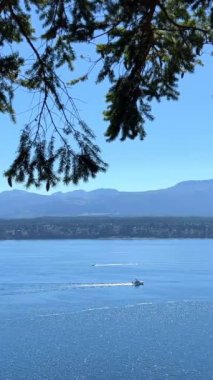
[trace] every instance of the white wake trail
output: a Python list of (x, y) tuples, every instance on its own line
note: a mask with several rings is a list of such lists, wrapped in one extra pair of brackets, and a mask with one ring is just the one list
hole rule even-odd
[(80, 288), (97, 287), (110, 287), (127, 286), (133, 286), (132, 282), (128, 282), (124, 283), (125, 282), (121, 283), (97, 283), (91, 284), (93, 283), (77, 284), (71, 284), (70, 286), (74, 288)]
[(98, 267), (115, 267), (113, 266), (117, 267), (116, 266), (120, 267), (127, 266), (138, 266), (138, 263), (110, 263), (106, 264), (93, 264), (93, 266)]

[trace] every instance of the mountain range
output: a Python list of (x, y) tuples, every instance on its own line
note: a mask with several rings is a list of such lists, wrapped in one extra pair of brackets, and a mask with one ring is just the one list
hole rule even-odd
[(0, 194), (0, 218), (12, 219), (15, 218), (31, 218), (47, 216), (60, 216), (60, 217), (89, 215), (122, 216), (198, 216), (213, 217), (213, 180), (204, 180), (200, 181), (189, 181), (181, 182), (172, 187), (164, 189), (139, 192), (125, 192), (112, 189), (99, 189), (87, 192), (82, 190), (77, 190), (65, 193), (57, 192), (50, 195), (41, 195), (27, 191), (19, 190), (5, 191)]

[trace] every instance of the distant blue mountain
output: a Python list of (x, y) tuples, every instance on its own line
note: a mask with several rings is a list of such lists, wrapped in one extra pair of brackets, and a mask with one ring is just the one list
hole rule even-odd
[(62, 216), (97, 215), (122, 216), (213, 216), (213, 180), (207, 180), (203, 181), (188, 181), (179, 183), (172, 187), (165, 189), (151, 191), (137, 192), (123, 192), (112, 189), (99, 189), (87, 192), (82, 190), (78, 190), (66, 193), (58, 192), (51, 195), (41, 195), (26, 191), (14, 190), (0, 193), (0, 218), (29, 218), (47, 216)]

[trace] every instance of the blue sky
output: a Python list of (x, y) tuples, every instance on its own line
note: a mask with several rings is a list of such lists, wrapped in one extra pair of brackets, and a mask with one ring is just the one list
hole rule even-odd
[[(153, 105), (154, 121), (146, 124), (147, 138), (143, 141), (136, 140), (122, 142), (118, 141), (107, 143), (104, 137), (104, 132), (107, 126), (102, 117), (102, 112), (105, 107), (105, 94), (107, 90), (107, 84), (94, 85), (93, 76), (88, 82), (84, 82), (74, 89), (73, 97), (80, 99), (76, 101), (82, 117), (96, 133), (98, 145), (101, 147), (103, 159), (110, 165), (106, 174), (99, 174), (95, 180), (91, 179), (88, 183), (80, 183), (77, 187), (71, 184), (67, 187), (59, 184), (53, 191), (70, 191), (76, 189), (92, 190), (98, 188), (115, 188), (119, 190), (134, 191), (139, 191), (169, 187), (178, 182), (192, 179), (197, 180), (213, 178), (213, 120), (212, 116), (213, 102), (212, 57), (206, 52), (203, 57), (206, 66), (197, 68), (194, 74), (186, 75), (181, 81), (179, 87), (181, 94), (179, 101), (175, 102), (164, 101)], [(11, 162), (18, 143), (19, 132), (24, 122), (28, 120), (29, 114), (18, 115), (16, 126), (12, 123), (7, 116), (1, 116), (1, 149), (0, 174), (6, 170)], [(23, 91), (17, 94), (16, 105), (18, 112), (26, 110), (29, 105), (29, 95)], [(0, 180), (0, 191), (9, 190), (7, 182), (2, 174)], [(14, 188), (24, 189), (23, 186), (14, 185)], [(41, 189), (37, 191), (44, 194), (46, 189)], [(29, 191), (36, 191), (32, 187)]]

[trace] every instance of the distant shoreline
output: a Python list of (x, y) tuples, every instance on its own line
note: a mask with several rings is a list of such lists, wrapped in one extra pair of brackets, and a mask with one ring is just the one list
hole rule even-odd
[(73, 217), (67, 218), (55, 217), (53, 218), (47, 217), (45, 218), (0, 220), (0, 240), (16, 240), (14, 241), (23, 240), (142, 240), (147, 239), (151, 240), (162, 239), (213, 239), (213, 218), (187, 217), (95, 217)]
[(68, 238), (70, 237), (64, 238), (43, 238), (40, 237), (36, 238), (27, 238), (7, 239), (0, 239), (0, 242), (14, 241), (18, 242), (19, 241), (69, 241), (67, 240), (74, 241), (85, 240), (85, 241), (89, 240), (90, 241), (118, 241), (122, 240), (127, 241), (135, 241), (142, 240), (140, 241), (146, 240), (150, 241), (163, 240), (212, 240), (213, 238), (213, 237), (162, 237), (155, 237), (151, 238), (143, 237), (134, 238), (128, 237), (124, 237), (118, 238), (120, 237), (112, 238), (88, 238), (90, 237), (82, 238)]

